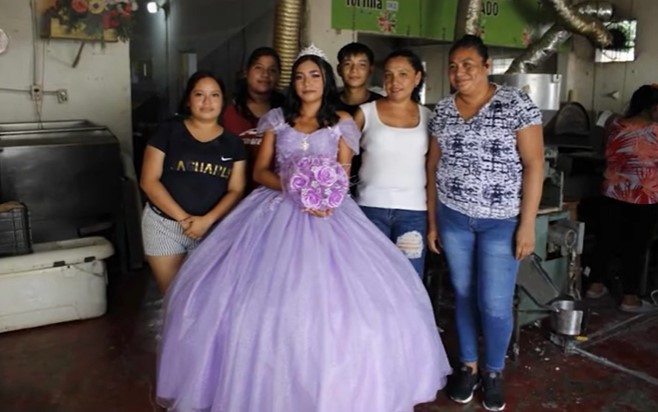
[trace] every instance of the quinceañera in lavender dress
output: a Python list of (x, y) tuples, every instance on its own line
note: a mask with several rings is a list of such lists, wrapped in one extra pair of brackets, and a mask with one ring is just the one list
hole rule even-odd
[[(304, 212), (287, 194), (266, 188), (258, 188), (221, 222), (190, 256), (178, 274), (167, 296), (165, 322), (159, 353), (157, 395), (160, 404), (175, 411), (232, 412), (411, 412), (415, 404), (433, 400), (451, 372), (434, 320), (430, 302), (422, 284), (408, 260), (365, 216), (351, 198), (346, 198), (329, 218), (320, 218)], [(293, 157), (300, 155), (337, 156), (339, 138), (356, 152), (360, 133), (352, 120), (343, 120), (332, 127), (319, 129), (309, 135), (297, 131), (285, 122), (281, 109), (274, 109), (260, 120), (259, 131), (275, 131), (277, 171)]]

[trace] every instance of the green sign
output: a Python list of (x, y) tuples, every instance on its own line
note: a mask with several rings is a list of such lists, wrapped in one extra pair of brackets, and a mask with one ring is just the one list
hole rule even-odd
[(496, 46), (524, 48), (540, 35), (543, 26), (542, 21), (542, 0), (484, 0), (480, 24), (481, 22), (482, 37), (486, 44)]
[[(453, 41), (458, 0), (332, 0), (332, 28), (337, 29), (349, 29), (361, 32), (372, 32), (385, 35)], [(539, 34), (541, 25), (541, 0), (483, 0), (481, 23), (482, 37), (488, 45), (523, 48)]]
[(332, 27), (338, 29), (353, 29), (357, 31), (374, 32), (390, 35), (410, 36), (414, 37), (418, 36), (419, 0), (405, 0), (401, 8), (399, 1), (374, 0), (333, 0), (332, 7)]

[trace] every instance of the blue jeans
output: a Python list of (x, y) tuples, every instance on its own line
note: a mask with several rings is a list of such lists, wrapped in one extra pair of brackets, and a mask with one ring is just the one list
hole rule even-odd
[(504, 369), (505, 357), (513, 329), (513, 301), (517, 273), (519, 264), (514, 255), (514, 242), (518, 218), (506, 219), (479, 219), (470, 217), (440, 204), (437, 213), (437, 223), (455, 294), (455, 307), (456, 325), (459, 341), (461, 363), (478, 362), (478, 331), (482, 331), (484, 343), (484, 366), (487, 371), (499, 372)]
[(427, 230), (427, 211), (421, 211), (394, 209), (370, 207), (362, 206), (361, 208), (364, 213), (387, 237), (393, 241), (409, 260), (422, 280), (424, 272), (424, 264), (426, 252), (425, 241)]

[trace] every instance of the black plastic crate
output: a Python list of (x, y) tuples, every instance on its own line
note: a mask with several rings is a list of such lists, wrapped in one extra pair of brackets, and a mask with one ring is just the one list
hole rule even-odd
[(22, 255), (32, 253), (32, 243), (30, 226), (28, 209), (24, 204), (17, 202), (7, 202), (0, 204), (0, 257)]

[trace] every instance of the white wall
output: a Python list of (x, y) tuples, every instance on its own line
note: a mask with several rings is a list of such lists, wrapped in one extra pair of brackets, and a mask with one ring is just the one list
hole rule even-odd
[[(306, 0), (306, 16), (304, 20), (304, 24), (303, 35), (301, 40), (303, 46), (313, 44), (324, 51), (327, 55), (331, 64), (335, 68), (338, 63), (336, 57), (338, 51), (346, 44), (357, 40), (357, 33), (352, 30), (336, 30), (331, 27), (331, 18), (332, 8), (331, 1), (325, 0)], [(342, 85), (341, 79), (337, 76), (338, 85)]]
[[(80, 45), (79, 41), (37, 39), (36, 46), (37, 56), (36, 65), (33, 65), (33, 30), (30, 0), (0, 0), (0, 26), (10, 37), (9, 50), (0, 56), (0, 89), (15, 89), (28, 90), (33, 81), (33, 67), (36, 67), (38, 80), (46, 91), (64, 89), (68, 91), (68, 102), (59, 104), (55, 96), (45, 95), (42, 107), (42, 120), (86, 119), (98, 124), (108, 126), (121, 142), (123, 152), (129, 155), (132, 151), (129, 54), (129, 45), (125, 43), (108, 43), (104, 49), (98, 44), (85, 44), (78, 66), (74, 69), (72, 65)], [(23, 93), (0, 91), (0, 122), (38, 121), (37, 112), (28, 92)]]
[(432, 45), (412, 47), (412, 50), (419, 55), (426, 65), (426, 69), (425, 100), (427, 104), (436, 104), (442, 98), (446, 96), (450, 93), (450, 86), (447, 76), (448, 56), (448, 52), (450, 48), (451, 44), (438, 44)]

